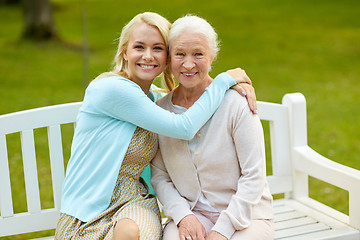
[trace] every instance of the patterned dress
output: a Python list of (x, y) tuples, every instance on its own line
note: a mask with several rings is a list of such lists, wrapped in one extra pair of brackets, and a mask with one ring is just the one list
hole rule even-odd
[(126, 217), (136, 222), (139, 228), (141, 240), (156, 240), (161, 238), (162, 227), (161, 226), (161, 219), (156, 197), (148, 193), (148, 187), (140, 175), (155, 155), (158, 147), (157, 135), (141, 128), (137, 127), (122, 163), (109, 207), (99, 215), (88, 222), (82, 222), (78, 219), (61, 212), (55, 235), (55, 239), (63, 240), (66, 239), (112, 239), (113, 228), (116, 221)]

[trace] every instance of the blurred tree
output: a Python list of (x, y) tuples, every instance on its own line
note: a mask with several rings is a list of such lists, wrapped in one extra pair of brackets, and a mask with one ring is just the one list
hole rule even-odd
[(0, 5), (3, 4), (11, 5), (12, 4), (18, 4), (22, 1), (20, 0), (0, 0)]
[(59, 39), (53, 20), (52, 9), (51, 5), (49, 0), (23, 0), (23, 5), (25, 21), (24, 32), (23, 30), (22, 38), (38, 41), (55, 39)]

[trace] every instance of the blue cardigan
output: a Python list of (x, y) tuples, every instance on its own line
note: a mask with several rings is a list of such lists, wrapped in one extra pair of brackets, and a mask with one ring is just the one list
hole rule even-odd
[(136, 127), (138, 126), (153, 132), (171, 137), (190, 140), (196, 133), (210, 118), (220, 104), (228, 88), (236, 83), (226, 72), (218, 75), (197, 102), (183, 114), (175, 114), (167, 111), (156, 105), (154, 92), (149, 92), (150, 99), (137, 84), (125, 78), (114, 76), (104, 78), (91, 82), (86, 90), (84, 99), (77, 118), (75, 131), (71, 149), (71, 156), (67, 168), (63, 188), (61, 212), (75, 217), (84, 222), (88, 221), (95, 217), (108, 208), (122, 162)]

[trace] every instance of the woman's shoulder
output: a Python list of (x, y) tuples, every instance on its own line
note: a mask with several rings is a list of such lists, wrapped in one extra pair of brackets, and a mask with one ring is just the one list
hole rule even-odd
[(251, 116), (251, 118), (255, 116), (257, 117), (257, 115), (253, 114), (248, 104), (247, 98), (238, 93), (236, 90), (231, 89), (226, 92), (224, 99), (221, 104), (219, 108), (220, 109), (221, 108), (223, 112), (229, 114), (228, 116), (231, 116), (235, 118), (233, 119), (238, 119)]
[(170, 104), (171, 104), (171, 102), (173, 91), (171, 91), (168, 93), (167, 94), (156, 101), (156, 104), (162, 107), (164, 107)]
[(226, 92), (223, 102), (224, 103), (228, 105), (234, 107), (232, 106), (237, 105), (240, 107), (244, 107), (248, 105), (248, 103), (246, 97), (244, 97), (235, 90), (231, 89), (230, 89), (227, 91)]
[(90, 82), (89, 86), (104, 86), (116, 84), (115, 85), (121, 84), (128, 85), (136, 85), (134, 82), (121, 76), (105, 76), (103, 77), (99, 77)]
[(142, 89), (136, 84), (136, 83), (121, 76), (107, 76), (105, 77), (97, 78), (90, 83), (86, 90), (86, 92), (96, 91), (97, 93), (104, 92), (113, 92), (117, 92), (121, 91), (122, 92), (131, 91), (131, 89), (136, 90)]

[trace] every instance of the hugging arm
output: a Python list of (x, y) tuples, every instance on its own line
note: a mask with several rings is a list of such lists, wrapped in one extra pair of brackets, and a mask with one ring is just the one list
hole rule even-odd
[(114, 77), (106, 79), (102, 79), (97, 82), (94, 82), (94, 86), (90, 87), (89, 91), (97, 92), (93, 94), (94, 98), (90, 100), (97, 109), (97, 111), (113, 118), (131, 123), (153, 132), (171, 137), (189, 140), (193, 137), (200, 128), (207, 122), (218, 107), (224, 97), (226, 91), (237, 82), (243, 81), (243, 78), (237, 78), (236, 74), (234, 75), (236, 80), (227, 73), (221, 73), (214, 80), (195, 104), (182, 114), (175, 114), (165, 110), (158, 106), (147, 97), (138, 85), (126, 79), (118, 77)]

